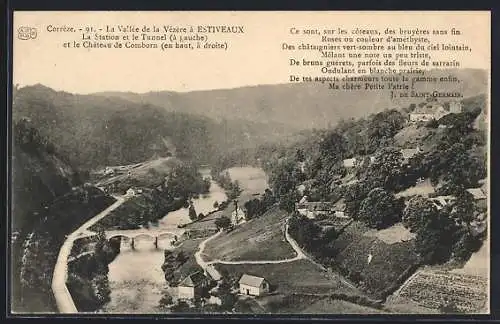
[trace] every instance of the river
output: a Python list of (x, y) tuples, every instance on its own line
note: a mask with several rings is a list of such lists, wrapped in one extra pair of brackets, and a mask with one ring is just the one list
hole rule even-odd
[[(102, 308), (101, 312), (108, 313), (155, 313), (159, 312), (157, 307), (164, 291), (167, 287), (161, 266), (164, 260), (163, 249), (170, 249), (170, 239), (159, 240), (159, 249), (155, 249), (152, 239), (135, 241), (135, 250), (131, 250), (127, 242), (122, 244), (120, 253), (110, 265), (108, 277), (111, 290), (111, 301)], [(201, 196), (193, 201), (197, 213), (207, 213), (213, 210), (214, 201), (221, 202), (227, 198), (222, 188), (216, 182), (212, 181), (208, 195)], [(150, 230), (166, 229), (190, 222), (187, 207), (169, 213), (159, 220), (158, 227)], [(209, 177), (209, 170), (201, 170), (203, 177)]]
[[(155, 249), (152, 240), (136, 240), (135, 245), (135, 250), (131, 250), (128, 244), (124, 242), (121, 247), (121, 252), (109, 266), (109, 272), (108, 277), (111, 290), (111, 301), (104, 306), (100, 312), (109, 313), (159, 313), (158, 305), (164, 291), (167, 287), (161, 267), (164, 259), (163, 250), (171, 248), (169, 238), (158, 242), (160, 249)], [(267, 186), (264, 172), (260, 169), (249, 167), (237, 167), (228, 170), (233, 180), (238, 180), (243, 191), (249, 193), (263, 192)], [(201, 196), (193, 201), (196, 212), (206, 214), (214, 209), (213, 205), (215, 201), (221, 202), (227, 199), (225, 192), (216, 182), (212, 181), (208, 195)], [(159, 221), (158, 227), (166, 229), (175, 227), (179, 224), (189, 223), (188, 209), (184, 208), (169, 213)], [(210, 169), (199, 170), (204, 177), (210, 177)]]

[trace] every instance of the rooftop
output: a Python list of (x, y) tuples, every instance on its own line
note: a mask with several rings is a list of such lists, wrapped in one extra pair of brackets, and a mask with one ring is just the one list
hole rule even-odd
[(180, 282), (178, 286), (191, 287), (197, 287), (206, 279), (203, 273), (204, 272), (199, 271), (194, 273), (193, 273), (186, 277)]
[(242, 284), (253, 287), (260, 287), (260, 286), (265, 279), (264, 278), (246, 274), (243, 274), (239, 281), (239, 284)]
[(487, 197), (481, 188), (470, 188), (466, 190), (471, 194), (472, 194), (475, 200), (486, 199)]

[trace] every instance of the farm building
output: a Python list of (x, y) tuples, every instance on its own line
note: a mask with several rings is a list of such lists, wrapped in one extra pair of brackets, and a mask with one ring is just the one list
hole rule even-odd
[(201, 296), (204, 288), (206, 288), (209, 284), (209, 279), (205, 276), (203, 272), (200, 271), (193, 273), (186, 277), (181, 281), (177, 287), (178, 289), (178, 299), (192, 299)]
[(472, 195), (477, 207), (482, 209), (486, 209), (487, 207), (487, 196), (483, 190), (482, 188), (470, 188), (466, 190)]
[(240, 291), (241, 294), (248, 295), (260, 296), (264, 294), (269, 292), (269, 284), (264, 278), (246, 274), (243, 274), (239, 281)]

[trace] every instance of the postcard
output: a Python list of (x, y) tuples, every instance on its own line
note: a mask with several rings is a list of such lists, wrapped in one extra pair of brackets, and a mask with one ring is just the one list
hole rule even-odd
[(489, 168), (490, 148), (490, 11), (15, 11), (13, 17), (12, 162), (10, 288), (10, 305), (12, 314), (158, 314), (236, 314), (315, 315), (366, 314), (489, 314), (490, 258)]

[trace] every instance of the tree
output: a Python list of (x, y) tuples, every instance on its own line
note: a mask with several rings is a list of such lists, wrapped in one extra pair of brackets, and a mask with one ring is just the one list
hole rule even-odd
[(417, 232), (415, 243), (415, 249), (425, 263), (432, 264), (444, 262), (448, 260), (451, 255), (457, 229), (454, 222), (443, 212), (438, 212), (434, 217), (424, 220), (423, 226)]
[(402, 219), (404, 226), (410, 229), (410, 231), (415, 233), (419, 231), (424, 225), (427, 219), (435, 218), (438, 212), (438, 211), (434, 204), (428, 199), (421, 196), (415, 196), (409, 200), (407, 207), (404, 210)]
[(344, 200), (346, 207), (346, 213), (355, 219), (357, 219), (360, 206), (362, 202), (365, 198), (370, 190), (369, 186), (364, 182), (358, 182), (352, 184), (345, 188), (344, 195)]
[(228, 229), (231, 225), (231, 220), (226, 216), (220, 216), (222, 217), (218, 217), (215, 221), (215, 224), (218, 230), (219, 229)]
[(366, 198), (361, 203), (359, 214), (359, 219), (364, 222), (369, 226), (378, 229), (387, 228), (400, 220), (401, 216), (401, 207), (393, 195), (381, 188), (375, 188), (369, 192)]
[(173, 297), (169, 294), (166, 291), (160, 300), (159, 305), (160, 303), (160, 307), (165, 308), (170, 306), (173, 305)]
[(261, 200), (256, 198), (255, 198), (245, 202), (244, 206), (247, 212), (246, 215), (247, 218), (250, 219), (257, 217), (261, 215), (265, 212), (265, 207)]
[(266, 188), (262, 198), (262, 202), (266, 209), (272, 206), (276, 201), (276, 200), (272, 191), (268, 188)]
[(347, 142), (343, 135), (334, 130), (333, 132), (328, 133), (320, 143), (320, 150), (321, 156), (324, 161), (328, 161), (328, 163), (334, 163), (342, 161), (347, 150)]
[(378, 151), (372, 164), (368, 168), (365, 174), (366, 180), (371, 188), (380, 187), (390, 191), (396, 191), (403, 189), (401, 185), (401, 181), (406, 174), (403, 168), (403, 156), (400, 150), (394, 147), (387, 147)]
[(283, 210), (287, 211), (288, 212), (293, 212), (295, 209), (295, 203), (298, 201), (299, 197), (298, 192), (294, 190), (294, 191), (289, 192), (281, 195), (280, 198), (279, 207)]
[(309, 250), (315, 250), (320, 247), (322, 238), (320, 234), (322, 230), (315, 222), (301, 215), (297, 215), (290, 218), (289, 223), (289, 227), (288, 229), (290, 234), (296, 241), (299, 245)]
[(446, 210), (448, 211), (451, 218), (455, 220), (459, 223), (464, 223), (469, 224), (474, 218), (474, 200), (473, 195), (465, 190), (461, 190), (456, 194), (456, 198), (449, 204), (451, 205), (446, 206)]
[(189, 217), (191, 221), (194, 221), (198, 219), (198, 217), (196, 213), (196, 211), (193, 204), (190, 204), (189, 209)]

